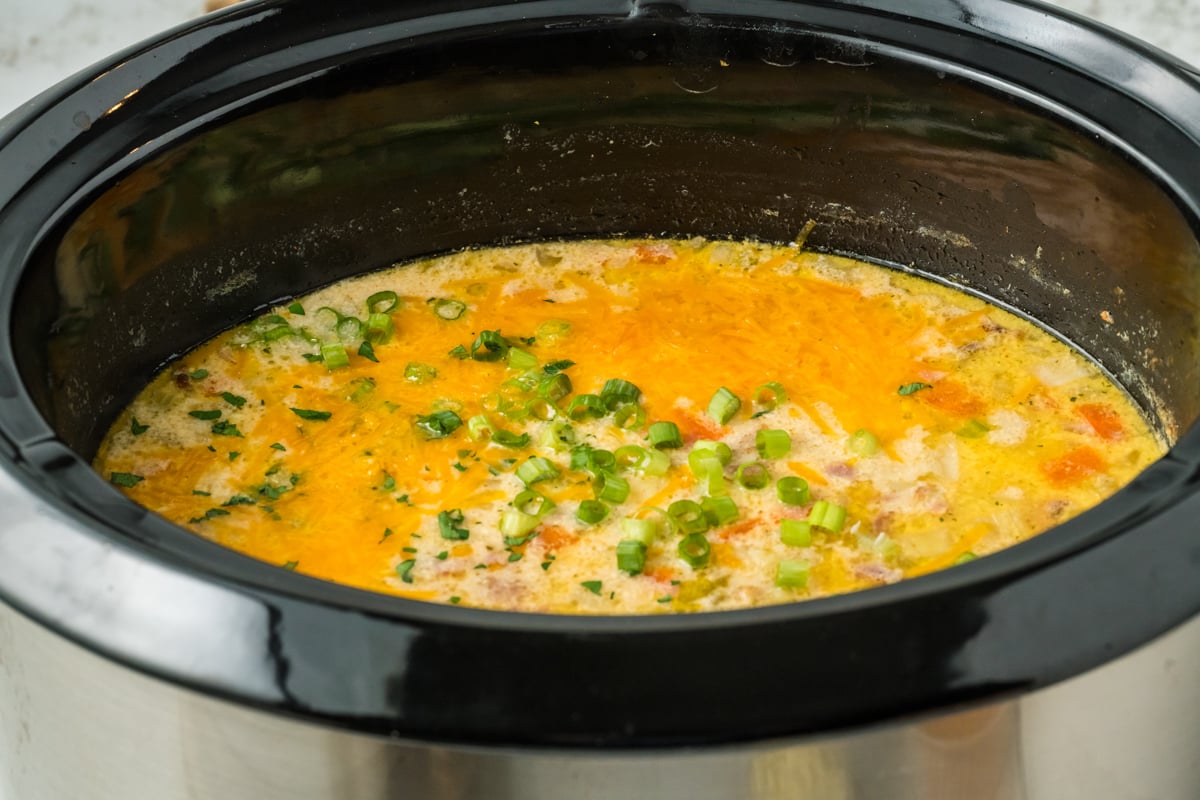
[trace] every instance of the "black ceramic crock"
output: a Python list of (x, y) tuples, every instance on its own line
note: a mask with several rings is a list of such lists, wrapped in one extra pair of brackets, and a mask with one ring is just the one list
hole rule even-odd
[[(1200, 613), (1200, 244), (1200, 81), (1179, 62), (1049, 8), (1006, 0), (896, 2), (796, 0), (543, 0), (539, 2), (263, 0), (198, 21), (63, 83), (0, 123), (0, 457), (28, 495), (57, 510), (52, 523), (1, 530), (0, 599), (104, 658), (214, 697), (364, 732), (459, 744), (604, 748), (713, 745), (836, 731), (1032, 691), (1097, 667), (1152, 640)], [(790, 241), (811, 218), (810, 247), (920, 269), (1025, 313), (1083, 348), (1120, 381), (1174, 447), (1111, 500), (1031, 541), (965, 566), (866, 592), (780, 607), (685, 616), (590, 618), (500, 613), (416, 602), (325, 583), (229, 552), (130, 503), (88, 466), (107, 425), (162, 363), (275, 301), (393, 262), (472, 246), (593, 236), (705, 236)]]

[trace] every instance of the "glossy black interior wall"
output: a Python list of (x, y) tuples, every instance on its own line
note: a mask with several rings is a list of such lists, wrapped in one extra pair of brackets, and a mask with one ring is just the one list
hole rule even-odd
[(393, 261), (475, 245), (593, 235), (729, 236), (789, 242), (813, 219), (807, 246), (917, 267), (1017, 307), (1083, 347), (1115, 374), (1170, 435), (1200, 417), (1199, 247), (1187, 220), (1162, 187), (1111, 144), (993, 88), (834, 36), (786, 26), (765, 29), (718, 18), (681, 23), (651, 14), (619, 24), (531, 25), (383, 45), (276, 91), (173, 148), (127, 170), (64, 218), (21, 284), (14, 338), (21, 375), (39, 408), (66, 442), (88, 458), (116, 413), (161, 364), (266, 304)]

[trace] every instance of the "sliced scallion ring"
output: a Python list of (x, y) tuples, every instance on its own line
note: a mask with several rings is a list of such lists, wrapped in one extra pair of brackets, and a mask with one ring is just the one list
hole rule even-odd
[(631, 575), (638, 575), (645, 569), (647, 546), (638, 541), (632, 540), (623, 540), (617, 544), (616, 552), (617, 568)]
[(787, 505), (800, 506), (805, 505), (809, 502), (810, 494), (808, 483), (802, 478), (795, 476), (786, 476), (779, 479), (776, 485), (779, 500)]
[(732, 459), (732, 449), (725, 442), (706, 440), (697, 440), (694, 445), (694, 449), (703, 450), (710, 450), (715, 453), (723, 466), (729, 464)]
[(538, 482), (558, 477), (560, 473), (558, 468), (551, 461), (539, 456), (533, 456), (519, 466), (516, 471), (516, 475), (527, 487)]
[(732, 499), (727, 496), (709, 496), (701, 499), (700, 504), (711, 526), (714, 527), (727, 524), (737, 519), (739, 515), (738, 508)]
[(787, 394), (785, 389), (779, 382), (767, 382), (756, 388), (753, 393), (752, 398), (755, 414), (761, 414), (774, 410), (787, 401)]
[(365, 339), (373, 344), (385, 344), (390, 340), (394, 332), (394, 324), (392, 318), (386, 314), (378, 313), (369, 315), (365, 329)]
[(739, 466), (735, 477), (738, 484), (744, 488), (752, 490), (758, 490), (766, 487), (770, 482), (770, 475), (766, 466), (761, 462), (749, 462)]
[(505, 509), (501, 514), (499, 524), (500, 531), (503, 537), (508, 540), (523, 538), (539, 525), (539, 517), (515, 509)]
[(588, 418), (601, 418), (606, 415), (607, 409), (603, 401), (599, 396), (592, 394), (583, 394), (573, 397), (565, 412), (571, 420), (582, 420)]
[(848, 444), (848, 449), (853, 453), (861, 457), (868, 457), (877, 453), (880, 448), (880, 443), (876, 436), (870, 431), (866, 429), (858, 429), (849, 437)]
[(530, 489), (526, 489), (517, 494), (512, 503), (514, 508), (523, 513), (535, 516), (540, 519), (555, 508), (556, 504), (548, 497)]
[(816, 501), (809, 513), (808, 521), (813, 525), (837, 533), (843, 529), (847, 513), (845, 508), (837, 504), (826, 501)]
[(690, 533), (681, 540), (678, 546), (678, 555), (694, 569), (702, 568), (708, 564), (711, 553), (711, 547), (703, 533)]
[(811, 543), (811, 523), (803, 520), (791, 519), (783, 519), (780, 524), (780, 535), (783, 543), (790, 546), (801, 547), (808, 547)]
[(373, 314), (377, 313), (388, 314), (397, 308), (399, 304), (399, 298), (395, 291), (385, 290), (373, 294), (368, 297), (366, 301), (366, 306), (369, 314)]
[(757, 430), (755, 443), (760, 458), (777, 459), (789, 454), (791, 447), (791, 437), (786, 431), (777, 429)]
[(607, 471), (600, 471), (595, 480), (594, 487), (596, 499), (616, 504), (624, 502), (630, 493), (631, 489), (630, 484), (623, 478)]
[(707, 410), (710, 417), (718, 423), (723, 425), (728, 423), (741, 407), (741, 401), (732, 391), (725, 387), (720, 387), (711, 398)]
[(600, 393), (600, 397), (604, 400), (606, 407), (613, 408), (620, 404), (638, 401), (641, 395), (641, 390), (633, 383), (620, 379), (613, 378), (606, 381)]
[(567, 374), (561, 372), (541, 378), (537, 386), (537, 392), (540, 397), (551, 402), (556, 402), (570, 394), (573, 389), (572, 382)]
[(804, 588), (807, 584), (810, 567), (808, 561), (796, 560), (784, 560), (779, 562), (776, 573), (775, 584), (781, 588)]
[(702, 533), (709, 529), (708, 520), (701, 505), (693, 500), (682, 499), (671, 503), (666, 512), (677, 528), (687, 534)]
[(639, 430), (645, 425), (646, 417), (644, 408), (636, 402), (627, 402), (616, 405), (613, 409), (613, 424), (618, 428), (624, 430)]
[(322, 345), (320, 349), (322, 358), (327, 368), (332, 371), (332, 370), (345, 367), (349, 365), (349, 358), (347, 353), (343, 344), (339, 342), (330, 342)]
[(457, 320), (464, 314), (467, 309), (466, 304), (458, 300), (446, 298), (431, 300), (433, 306), (433, 310), (436, 315), (442, 319), (449, 321)]
[(658, 421), (650, 425), (648, 432), (648, 438), (652, 447), (659, 449), (668, 448), (677, 448), (682, 446), (682, 436), (676, 423), (668, 421)]
[(580, 522), (590, 525), (597, 524), (607, 516), (609, 509), (604, 503), (597, 500), (585, 500), (581, 501), (575, 515)]
[(647, 548), (653, 542), (658, 534), (658, 527), (655, 521), (651, 519), (628, 517), (621, 520), (621, 531), (626, 540), (635, 541)]

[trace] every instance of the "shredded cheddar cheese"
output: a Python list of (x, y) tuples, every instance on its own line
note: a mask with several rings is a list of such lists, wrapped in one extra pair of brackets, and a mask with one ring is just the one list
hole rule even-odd
[(595, 614), (703, 611), (781, 603), (862, 589), (945, 568), (1017, 543), (1079, 513), (1120, 488), (1164, 450), (1124, 393), (1081, 356), (1039, 328), (972, 296), (897, 271), (785, 247), (694, 240), (554, 243), (460, 253), (396, 267), (323, 289), (209, 341), (164, 370), (114, 422), (94, 466), (134, 500), (192, 531), (257, 558), (323, 579), (415, 599), (497, 609)]

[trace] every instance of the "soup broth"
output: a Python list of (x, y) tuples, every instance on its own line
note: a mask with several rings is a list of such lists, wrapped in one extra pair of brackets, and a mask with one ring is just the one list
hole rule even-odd
[(290, 302), (211, 340), (163, 370), (116, 421), (95, 458), (95, 467), (136, 501), (202, 536), (264, 561), (331, 581), (433, 602), (532, 612), (607, 614), (709, 611), (789, 602), (868, 588), (956, 565), (1023, 541), (1099, 503), (1162, 454), (1164, 446), (1123, 392), (1086, 359), (1043, 330), (975, 297), (900, 271), (784, 246), (731, 242), (647, 240), (550, 243), (456, 253), (352, 279)]

